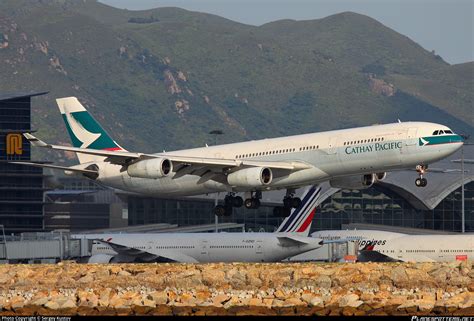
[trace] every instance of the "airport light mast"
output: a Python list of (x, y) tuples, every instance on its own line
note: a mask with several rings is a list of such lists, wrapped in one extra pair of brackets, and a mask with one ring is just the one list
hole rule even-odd
[[(218, 135), (222, 135), (225, 133), (221, 130), (217, 129), (209, 132), (210, 135), (214, 135), (214, 145), (217, 145), (218, 137)], [(215, 215), (215, 233), (219, 232), (218, 231), (218, 217), (219, 216)], [(216, 193), (214, 206), (217, 206), (218, 204), (218, 199), (219, 193)]]

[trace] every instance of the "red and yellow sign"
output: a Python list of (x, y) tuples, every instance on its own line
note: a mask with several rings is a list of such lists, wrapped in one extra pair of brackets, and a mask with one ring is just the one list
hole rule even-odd
[(21, 134), (17, 133), (11, 133), (6, 136), (6, 154), (9, 155), (22, 155), (23, 152), (22, 147), (22, 140), (23, 136)]

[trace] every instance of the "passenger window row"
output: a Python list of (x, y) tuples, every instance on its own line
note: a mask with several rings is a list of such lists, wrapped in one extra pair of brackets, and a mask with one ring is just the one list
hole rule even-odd
[(196, 247), (192, 246), (156, 246), (157, 249), (183, 249), (187, 248), (188, 249), (192, 249)]
[(344, 142), (344, 144), (342, 145), (347, 146), (357, 144), (369, 143), (374, 142), (384, 141), (384, 138), (382, 137), (378, 137), (380, 138), (373, 138), (369, 139), (359, 140)]
[(210, 246), (210, 248), (252, 248), (255, 246), (245, 245), (240, 246), (236, 245), (228, 245), (230, 246), (224, 245), (220, 245), (222, 246)]
[[(269, 151), (252, 153), (246, 154), (237, 155), (236, 158), (238, 159), (252, 157), (262, 156), (280, 154), (288, 153), (297, 151), (296, 150), (296, 148), (292, 148), (288, 149), (285, 149)], [(311, 146), (300, 147), (298, 151), (303, 151), (310, 150), (319, 149), (319, 145), (315, 145)]]

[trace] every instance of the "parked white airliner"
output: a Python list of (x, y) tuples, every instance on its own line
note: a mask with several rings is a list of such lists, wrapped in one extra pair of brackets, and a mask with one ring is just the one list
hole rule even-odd
[(299, 207), (292, 210), (290, 216), (286, 218), (274, 233), (170, 233), (112, 234), (94, 234), (73, 235), (73, 238), (84, 238), (96, 240), (92, 250), (92, 255), (88, 262), (92, 263), (127, 262), (137, 261), (146, 262), (156, 261), (161, 262), (168, 261), (185, 262), (274, 262), (321, 247), (324, 243), (322, 240), (308, 236), (316, 209), (320, 202), (319, 197), (321, 190), (320, 186), (312, 186), (305, 193)]
[(402, 261), (406, 262), (410, 261), (415, 262), (446, 262), (460, 260), (474, 260), (474, 235), (470, 234), (466, 235), (410, 235), (383, 231), (365, 230), (343, 230), (339, 231), (331, 230), (314, 232), (311, 236), (325, 241), (350, 240), (358, 241), (361, 250), (357, 260), (364, 261)]
[[(74, 147), (47, 144), (27, 133), (25, 137), (35, 146), (77, 153), (80, 164), (70, 167), (43, 164), (19, 162), (28, 165), (61, 169), (68, 174), (78, 173), (113, 188), (156, 197), (196, 195), (214, 192), (229, 192), (224, 205), (216, 207), (216, 215), (227, 215), (231, 206), (239, 207), (244, 203), (247, 208), (258, 208), (261, 192), (274, 189), (287, 189), (283, 210), (289, 212), (290, 207), (297, 208), (301, 200), (293, 196), (296, 188), (329, 180), (333, 187), (360, 189), (369, 187), (378, 180), (384, 179), (387, 171), (400, 169), (415, 168), (420, 173), (415, 182), (418, 187), (426, 186), (427, 182), (423, 175), (427, 169), (427, 165), (450, 155), (460, 148), (463, 143), (462, 137), (453, 133), (448, 127), (439, 124), (424, 122), (404, 122), (260, 140), (152, 154), (129, 152), (118, 145), (100, 126), (75, 97), (56, 99)], [(245, 203), (240, 196), (234, 196), (238, 192), (246, 192)]]

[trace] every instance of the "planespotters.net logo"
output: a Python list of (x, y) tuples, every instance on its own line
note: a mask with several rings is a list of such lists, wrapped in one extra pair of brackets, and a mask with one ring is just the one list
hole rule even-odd
[(435, 316), (429, 317), (431, 316), (424, 317), (412, 316), (411, 320), (414, 321), (474, 321), (474, 317), (465, 317), (447, 316), (446, 317), (440, 316)]

